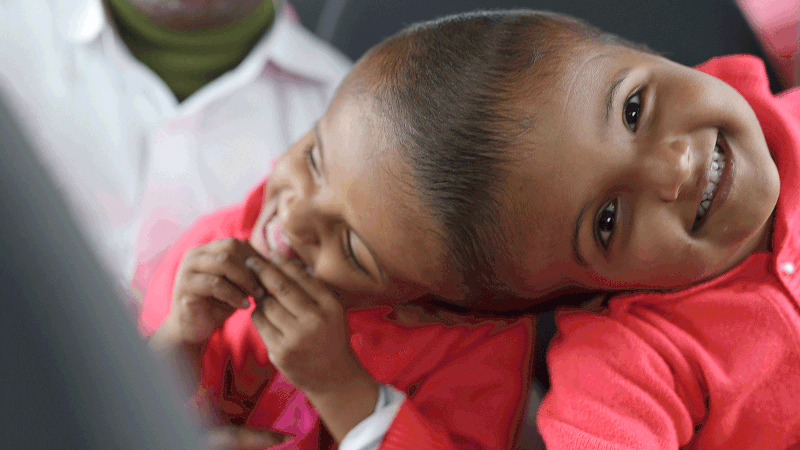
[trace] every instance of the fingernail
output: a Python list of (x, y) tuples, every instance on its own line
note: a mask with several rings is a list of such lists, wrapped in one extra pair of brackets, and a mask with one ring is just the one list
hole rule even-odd
[(260, 268), (260, 262), (254, 257), (250, 257), (245, 260), (245, 265), (249, 268), (253, 270), (259, 270)]
[(245, 309), (249, 308), (250, 304), (249, 300), (248, 299), (244, 299), (241, 304), (241, 308)]
[(266, 292), (264, 288), (260, 287), (256, 290), (254, 298), (256, 300), (258, 300), (262, 298), (266, 295)]

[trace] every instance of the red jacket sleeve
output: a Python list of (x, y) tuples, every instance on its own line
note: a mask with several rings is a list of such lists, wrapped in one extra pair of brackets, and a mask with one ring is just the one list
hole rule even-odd
[[(573, 312), (559, 318), (559, 334), (552, 343), (547, 356), (552, 383), (539, 411), (537, 422), (548, 450), (611, 449), (675, 450), (689, 443), (693, 437), (694, 427), (692, 417), (702, 417), (706, 413), (702, 395), (691, 384), (679, 379), (663, 357), (668, 354), (670, 359), (680, 353), (676, 348), (670, 348), (669, 339), (659, 339), (657, 330), (632, 330), (638, 327), (646, 328), (646, 324), (624, 324), (606, 316), (584, 312)], [(648, 336), (647, 343), (642, 337)]]
[(530, 324), (521, 322), (474, 345), (451, 358), (421, 382), (408, 389), (408, 396), (387, 432), (380, 448), (386, 450), (485, 449), (511, 449), (518, 428), (522, 422), (530, 382), (530, 361), (533, 338)]

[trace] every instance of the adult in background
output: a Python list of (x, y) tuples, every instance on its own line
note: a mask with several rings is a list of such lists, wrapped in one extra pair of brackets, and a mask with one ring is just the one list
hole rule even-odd
[(0, 88), (9, 95), (46, 169), (50, 172), (105, 263), (122, 282), (143, 290), (163, 248), (199, 215), (240, 198), (267, 172), (271, 160), (307, 131), (322, 112), (351, 64), (345, 57), (298, 24), (291, 11), (281, 1), (257, 0), (2, 0), (0, 10)]

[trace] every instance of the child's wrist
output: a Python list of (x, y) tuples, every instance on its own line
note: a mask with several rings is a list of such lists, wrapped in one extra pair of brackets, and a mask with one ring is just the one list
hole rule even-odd
[(183, 339), (167, 319), (153, 334), (148, 341), (148, 345), (158, 359), (164, 362), (172, 372), (181, 376), (184, 385), (181, 393), (187, 398), (191, 396), (199, 383), (200, 363), (205, 343), (191, 343)]
[(148, 341), (150, 348), (158, 354), (169, 351), (169, 349), (180, 345), (180, 341), (172, 326), (168, 317), (154, 332), (150, 337)]
[(350, 430), (373, 413), (379, 396), (379, 383), (366, 373), (353, 379), (348, 383), (323, 391), (316, 391), (308, 390), (304, 391), (311, 402), (319, 412), (322, 420), (326, 425), (336, 441), (340, 442)]
[(196, 346), (201, 347), (205, 344), (205, 341), (201, 342), (193, 342), (185, 337), (181, 331), (180, 327), (176, 324), (176, 320), (172, 316), (168, 316), (162, 324), (151, 336), (149, 340), (149, 345), (152, 350), (158, 353), (173, 351), (178, 348), (191, 348)]
[(321, 402), (336, 401), (342, 398), (347, 398), (359, 394), (370, 394), (374, 390), (377, 402), (378, 383), (368, 373), (364, 372), (353, 376), (343, 383), (341, 379), (337, 383), (332, 383), (324, 387), (314, 388), (310, 387), (306, 388), (301, 388), (311, 400), (313, 398)]

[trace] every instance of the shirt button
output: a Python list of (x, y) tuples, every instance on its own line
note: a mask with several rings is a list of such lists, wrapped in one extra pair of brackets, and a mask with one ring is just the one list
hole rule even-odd
[(795, 269), (795, 267), (793, 263), (788, 261), (783, 263), (780, 266), (781, 270), (787, 275), (790, 275), (794, 273)]

